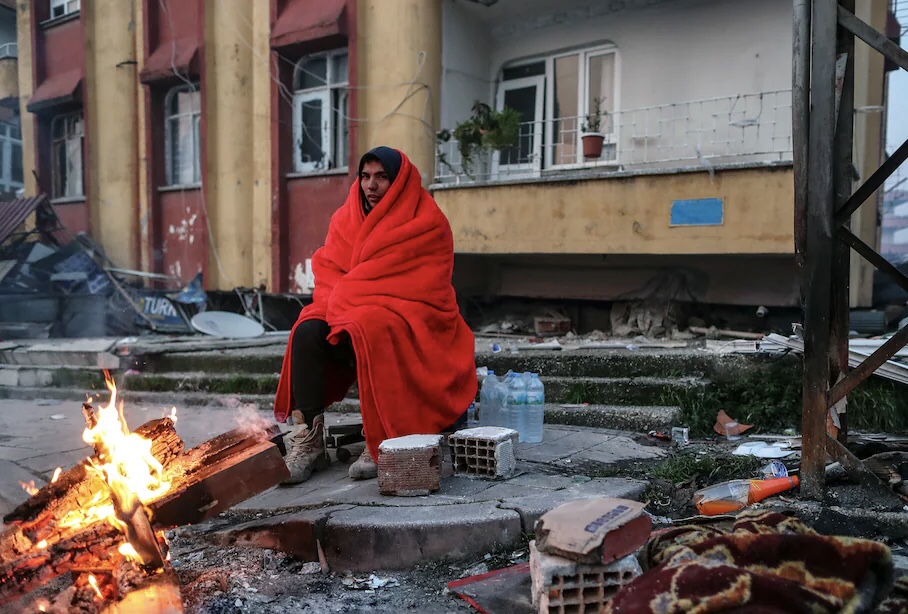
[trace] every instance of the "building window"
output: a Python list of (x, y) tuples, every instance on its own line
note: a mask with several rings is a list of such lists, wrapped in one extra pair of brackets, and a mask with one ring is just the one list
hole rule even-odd
[(612, 114), (617, 108), (617, 51), (612, 45), (555, 55), (506, 67), (503, 71), (497, 98), (497, 108), (511, 107), (521, 115), (522, 121), (518, 144), (500, 153), (498, 166), (509, 171), (537, 171), (541, 168), (549, 168), (583, 163), (581, 130), (587, 116), (594, 107), (597, 99), (603, 114), (599, 131), (605, 135), (605, 147), (600, 160), (610, 161), (615, 159), (616, 127)]
[(197, 84), (180, 86), (172, 88), (165, 97), (165, 122), (166, 184), (170, 186), (187, 185), (198, 185), (201, 181), (200, 149), (201, 145), (200, 130), (201, 119), (200, 92)]
[(53, 119), (51, 128), (52, 136), (52, 155), (53, 197), (60, 198), (79, 197), (84, 196), (83, 179), (83, 156), (84, 122), (81, 112), (58, 116)]
[(346, 51), (336, 51), (328, 53), (306, 56), (296, 66), (294, 76), (293, 116), (294, 166), (295, 172), (315, 172), (348, 167), (348, 55)]
[(0, 122), (0, 192), (13, 193), (24, 187), (23, 178), (21, 129), (16, 119), (14, 122)]
[(80, 0), (50, 0), (50, 11), (51, 19), (55, 19), (78, 12), (80, 9)]

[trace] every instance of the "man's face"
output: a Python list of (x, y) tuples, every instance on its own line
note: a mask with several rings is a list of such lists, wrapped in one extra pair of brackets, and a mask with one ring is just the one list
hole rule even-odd
[(370, 205), (374, 206), (378, 203), (388, 190), (391, 184), (388, 176), (382, 164), (376, 161), (369, 161), (364, 164), (360, 177), (361, 187)]

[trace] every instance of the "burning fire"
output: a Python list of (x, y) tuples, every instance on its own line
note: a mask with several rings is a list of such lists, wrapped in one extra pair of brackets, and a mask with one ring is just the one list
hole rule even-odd
[[(163, 479), (163, 467), (151, 453), (152, 442), (130, 431), (123, 416), (122, 401), (118, 406), (117, 389), (109, 374), (105, 372), (106, 383), (111, 393), (110, 402), (105, 406), (99, 407), (94, 415), (95, 423), (84, 431), (82, 440), (95, 447), (98, 458), (90, 460), (90, 467), (101, 475), (109, 485), (113, 495), (123, 501), (147, 503), (165, 494), (171, 485)], [(103, 518), (120, 530), (125, 530), (125, 525), (117, 516), (114, 505), (110, 502), (104, 502), (106, 493), (98, 492), (84, 508), (72, 511), (60, 523), (70, 528), (88, 525)], [(124, 543), (119, 550), (126, 557), (140, 558), (131, 544)]]
[(39, 490), (35, 485), (34, 479), (27, 483), (20, 480), (19, 483), (24, 490), (31, 496), (35, 495)]
[(61, 467), (57, 467), (52, 477), (51, 482), (52, 483), (56, 483), (59, 478), (62, 472), (62, 468)]
[(118, 547), (118, 551), (128, 560), (132, 562), (138, 563), (142, 562), (141, 558), (138, 553), (132, 545), (128, 542), (125, 542)]
[(100, 590), (97, 579), (94, 575), (90, 573), (87, 578), (89, 584), (99, 598), (103, 599), (103, 595)]
[(174, 424), (176, 424), (178, 420), (176, 407), (172, 407), (170, 415), (170, 418)]

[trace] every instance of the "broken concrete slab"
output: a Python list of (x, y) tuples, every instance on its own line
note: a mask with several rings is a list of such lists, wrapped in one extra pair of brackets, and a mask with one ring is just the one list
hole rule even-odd
[(394, 508), (359, 507), (334, 514), (329, 518), (325, 527), (324, 549), (329, 564), (333, 570), (369, 571), (383, 569), (404, 569), (429, 560), (459, 560), (518, 545), (522, 538), (522, 528), (520, 516), (516, 511), (499, 509), (497, 502), (448, 506), (408, 508), (405, 514)]
[(53, 366), (90, 367), (102, 369), (118, 369), (120, 365), (119, 358), (111, 352), (117, 340), (112, 338), (86, 338), (76, 339), (44, 340), (38, 343), (24, 344), (13, 350), (4, 352), (4, 361), (13, 364), (28, 366)]
[(206, 535), (206, 539), (224, 546), (245, 546), (276, 550), (290, 554), (304, 561), (319, 561), (317, 543), (322, 539), (325, 524), (332, 515), (338, 512), (354, 509), (351, 505), (341, 505), (302, 511), (249, 521), (231, 528)]
[(573, 500), (594, 498), (603, 496), (636, 500), (640, 500), (648, 484), (642, 481), (622, 478), (601, 478), (561, 490), (509, 499), (501, 503), (501, 508), (515, 510), (520, 516), (524, 532), (529, 534), (535, 532), (535, 523), (542, 515), (560, 505)]
[(654, 446), (643, 445), (626, 436), (618, 436), (605, 443), (580, 451), (573, 457), (603, 463), (613, 463), (626, 460), (657, 459), (667, 455), (666, 449)]

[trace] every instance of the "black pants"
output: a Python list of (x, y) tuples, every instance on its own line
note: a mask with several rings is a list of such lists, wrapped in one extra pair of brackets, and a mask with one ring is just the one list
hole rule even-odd
[(310, 320), (299, 324), (292, 336), (291, 383), (296, 409), (302, 412), (306, 423), (310, 425), (316, 416), (323, 413), (326, 406), (326, 365), (334, 365), (345, 368), (355, 365), (355, 355), (351, 340), (347, 335), (336, 345), (328, 344), (327, 337), (331, 330), (326, 322), (321, 320)]

